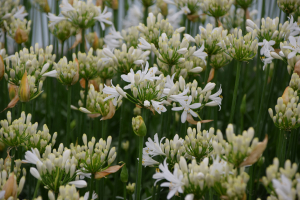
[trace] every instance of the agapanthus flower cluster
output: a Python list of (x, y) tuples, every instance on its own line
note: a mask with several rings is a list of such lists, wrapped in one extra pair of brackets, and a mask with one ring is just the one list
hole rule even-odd
[(83, 180), (79, 180), (79, 175), (77, 172), (78, 160), (73, 156), (71, 156), (71, 150), (66, 148), (64, 149), (62, 142), (57, 149), (52, 149), (50, 145), (47, 146), (45, 151), (41, 158), (39, 151), (36, 149), (32, 149), (32, 151), (27, 151), (25, 154), (25, 158), (24, 162), (30, 163), (36, 166), (30, 168), (30, 172), (36, 179), (40, 180), (43, 185), (48, 189), (58, 194), (60, 186), (64, 186), (68, 184), (70, 185), (74, 185), (78, 188), (82, 188), (87, 186), (87, 183)]
[(8, 146), (13, 147), (24, 146), (30, 142), (30, 139), (36, 135), (37, 131), (38, 123), (32, 124), (31, 121), (31, 114), (28, 114), (26, 118), (25, 113), (26, 112), (22, 112), (20, 118), (13, 121), (12, 120), (10, 111), (8, 111), (7, 114), (7, 120), (1, 120), (0, 123), (2, 127), (0, 130), (0, 140), (5, 144)]
[(283, 169), (281, 166), (279, 169), (279, 163), (280, 165), (278, 158), (274, 158), (273, 163), (273, 164), (267, 167), (266, 172), (266, 176), (262, 177), (262, 182), (265, 187), (270, 195), (268, 199), (272, 200), (291, 199), (295, 199), (300, 198), (300, 175), (297, 171), (298, 167), (296, 163), (292, 164), (290, 160), (286, 160)]
[(205, 14), (212, 16), (216, 18), (222, 17), (223, 16), (229, 11), (231, 7), (234, 2), (233, 0), (204, 0), (201, 4), (200, 2), (200, 6)]
[(298, 0), (277, 0), (277, 4), (280, 9), (288, 15), (289, 15), (297, 11), (297, 7), (298, 8), (300, 4)]
[[(76, 157), (79, 162), (80, 170), (79, 168), (78, 174), (80, 174), (83, 176), (89, 177), (94, 176), (97, 172), (101, 172), (110, 167), (116, 158), (117, 153), (116, 152), (115, 147), (111, 147), (112, 138), (113, 137), (109, 136), (106, 141), (101, 138), (97, 143), (94, 137), (92, 137), (91, 141), (89, 141), (88, 143), (86, 134), (84, 134), (82, 138), (83, 140), (84, 145), (81, 146), (79, 145), (72, 147), (71, 146), (72, 151), (72, 155)], [(97, 174), (96, 177), (97, 179)]]
[(27, 21), (26, 19), (22, 20), (14, 17), (11, 17), (9, 23), (5, 20), (4, 21), (4, 26), (9, 35), (14, 39), (17, 44), (21, 44), (27, 41), (29, 36), (29, 33), (31, 29), (31, 20)]
[(78, 29), (71, 25), (73, 24), (67, 20), (63, 20), (53, 26), (49, 26), (49, 29), (54, 36), (60, 40), (60, 42), (63, 42), (67, 40), (70, 36), (75, 36), (78, 30)]
[(150, 51), (144, 51), (140, 49), (135, 49), (132, 45), (129, 49), (125, 43), (121, 46), (121, 50), (117, 49), (114, 50), (113, 54), (108, 48), (104, 48), (102, 52), (107, 58), (111, 58), (114, 62), (114, 66), (116, 70), (117, 71), (121, 73), (128, 73), (132, 68), (135, 72), (136, 71), (141, 68), (141, 65), (146, 63), (148, 56), (150, 53)]
[(108, 98), (113, 98), (117, 99), (120, 95), (127, 99), (133, 103), (139, 106), (150, 110), (154, 113), (156, 112), (160, 114), (162, 112), (166, 112), (166, 108), (161, 104), (167, 103), (163, 94), (164, 86), (165, 84), (163, 74), (158, 77), (154, 75), (157, 71), (157, 67), (153, 67), (149, 68), (149, 65), (147, 61), (144, 69), (136, 72), (135, 74), (132, 68), (128, 74), (123, 74), (121, 77), (125, 82), (130, 83), (124, 87), (125, 90), (129, 89), (131, 90), (131, 94), (124, 92), (123, 89), (118, 86), (115, 88), (107, 87), (107, 86), (103, 89), (103, 93), (109, 94), (111, 96)]
[(95, 50), (102, 49), (104, 46), (104, 42), (103, 38), (99, 38), (96, 32), (91, 32), (87, 34), (86, 37), (87, 40), (91, 47)]
[[(174, 29), (171, 24), (167, 20), (163, 19), (163, 16), (159, 13), (157, 17), (154, 16), (153, 13), (149, 13), (148, 17), (147, 18), (147, 25), (141, 24), (141, 22), (137, 28), (141, 33), (140, 35), (142, 39), (138, 40), (142, 43), (138, 46), (140, 46), (140, 48), (149, 50), (152, 48), (149, 44), (153, 43), (156, 48), (158, 48), (159, 41), (159, 37), (160, 37), (162, 33), (165, 33), (167, 37), (171, 37), (174, 33), (180, 33), (184, 31), (186, 27), (182, 27), (174, 31)], [(140, 45), (144, 45), (144, 47), (143, 47)], [(143, 41), (147, 41), (146, 43)]]
[[(282, 43), (280, 43), (280, 50), (281, 48), (280, 56), (285, 58), (287, 62), (287, 68), (290, 74), (293, 71), (291, 70), (296, 70), (296, 64), (300, 59), (300, 36), (296, 37), (292, 36), (289, 36), (289, 40), (288, 38), (289, 44), (286, 40)], [(300, 64), (297, 65), (300, 66)], [(300, 32), (300, 27), (299, 30)]]
[[(269, 113), (275, 125), (276, 126), (280, 129), (282, 129), (288, 131), (298, 128), (300, 125), (300, 104), (297, 102), (299, 101), (298, 90), (295, 90), (291, 87), (287, 87), (284, 92), (284, 93), (281, 98), (280, 96), (277, 101), (277, 105), (275, 106), (275, 110), (276, 114), (274, 116), (273, 111), (270, 107), (269, 109)], [(294, 82), (299, 81), (299, 76), (295, 74), (293, 74), (291, 81), (291, 86), (292, 86)]]
[(215, 88), (216, 84), (211, 82), (207, 83), (204, 88), (198, 87), (198, 82), (195, 80), (191, 83), (186, 84), (184, 79), (181, 77), (179, 78), (179, 82), (173, 83), (173, 78), (171, 79), (169, 75), (167, 78), (166, 87), (164, 91), (165, 94), (168, 95), (168, 99), (174, 102), (172, 110), (175, 111), (182, 111), (181, 118), (181, 122), (184, 123), (187, 121), (193, 124), (198, 124), (193, 118), (194, 117), (201, 119), (198, 113), (206, 106), (219, 106), (221, 109), (222, 96), (220, 96), (222, 92), (221, 86), (217, 93), (212, 94), (212, 90)]
[(138, 29), (137, 26), (133, 26), (126, 29), (123, 29), (121, 32), (122, 38), (123, 36), (124, 41), (127, 46), (134, 46), (132, 47), (137, 48), (138, 46), (139, 41), (138, 40), (140, 34)]
[(108, 24), (112, 24), (112, 22), (106, 19), (111, 16), (111, 12), (107, 12), (107, 8), (105, 8), (101, 13), (101, 8), (94, 5), (94, 3), (90, 0), (86, 2), (81, 0), (75, 0), (72, 5), (67, 1), (69, 0), (63, 0), (60, 6), (63, 17), (55, 16), (54, 14), (50, 13), (49, 14), (49, 18), (51, 22), (50, 26), (52, 26), (61, 21), (66, 19), (70, 21), (72, 25), (79, 28), (84, 29), (94, 26), (97, 19), (101, 24), (101, 26), (104, 31), (105, 28), (104, 23)]
[(11, 57), (6, 59), (6, 64), (4, 77), (5, 77), (7, 81), (17, 86), (19, 86), (23, 77), (25, 72), (29, 75), (35, 78), (35, 84), (38, 84), (42, 80), (42, 76), (49, 68), (50, 70), (54, 61), (55, 61), (56, 55), (52, 53), (53, 49), (52, 45), (46, 47), (46, 49), (39, 48), (39, 44), (36, 44), (34, 49), (32, 46), (30, 49), (24, 48), (19, 53), (17, 52)]
[(44, 74), (43, 76), (48, 76), (57, 78), (63, 85), (69, 86), (73, 85), (78, 82), (79, 76), (79, 66), (78, 61), (75, 57), (75, 60), (71, 61), (68, 62), (67, 58), (65, 57), (64, 57), (60, 59), (58, 63), (54, 63), (53, 68), (54, 70)]
[[(146, 143), (146, 147), (144, 147), (143, 152), (143, 158), (142, 162), (143, 166), (151, 166), (149, 167), (158, 166), (165, 158), (169, 168), (171, 171), (174, 167), (175, 163), (179, 162), (181, 156), (185, 156), (186, 155), (186, 151), (184, 146), (183, 145), (184, 140), (178, 136), (178, 134), (175, 135), (173, 139), (168, 140), (170, 139), (163, 137), (160, 141), (157, 134), (154, 135), (154, 140), (148, 137), (148, 141)], [(164, 138), (166, 140), (163, 142)]]
[(223, 40), (224, 40), (227, 35), (228, 31), (223, 29), (222, 27), (217, 27), (213, 28), (212, 24), (207, 24), (205, 28), (199, 25), (200, 35), (199, 34), (195, 37), (195, 41), (194, 41), (198, 47), (201, 47), (204, 43), (204, 51), (209, 55), (215, 55), (219, 53), (221, 53), (222, 49), (219, 45), (216, 45)]
[(211, 56), (210, 64), (214, 69), (218, 69), (223, 67), (228, 64), (232, 61), (232, 57), (227, 54), (224, 52), (214, 55)]
[[(87, 97), (87, 101), (86, 108), (80, 107), (79, 110), (83, 112), (88, 114), (88, 116), (93, 117), (97, 117), (102, 116), (101, 120), (105, 120), (110, 119), (114, 116), (116, 110), (122, 103), (122, 96), (114, 100), (110, 99), (109, 101), (109, 95), (103, 93), (103, 84), (99, 84), (99, 91), (95, 90), (94, 84), (90, 84), (88, 93)], [(83, 106), (83, 104), (81, 100), (80, 99), (78, 105)], [(84, 98), (84, 94), (82, 90), (80, 94)]]
[(235, 168), (239, 168), (244, 166), (251, 165), (257, 161), (260, 157), (265, 149), (266, 148), (268, 139), (266, 137), (263, 142), (259, 142), (257, 137), (253, 139), (254, 135), (254, 128), (249, 128), (246, 132), (246, 130), (240, 135), (236, 135), (234, 132), (233, 125), (229, 124), (226, 130), (226, 135), (227, 141), (223, 139), (223, 136), (220, 130), (217, 131), (217, 140), (213, 142), (213, 147), (216, 154), (221, 156), (221, 158), (227, 162), (232, 164)]
[[(272, 19), (268, 17), (266, 19), (262, 18), (261, 21), (261, 27), (259, 28), (254, 22), (249, 19), (247, 19), (247, 28), (246, 26), (247, 31), (252, 33), (257, 36), (261, 42), (264, 39), (268, 41), (272, 40), (276, 42), (272, 45), (276, 48), (279, 48), (280, 42), (286, 41), (289, 37), (290, 36), (294, 36), (298, 34), (299, 34), (299, 30), (296, 29), (299, 28), (295, 22), (293, 21), (293, 17), (291, 17), (290, 21), (291, 22), (287, 21), (283, 24), (279, 23), (279, 18), (277, 17), (273, 19)], [(254, 33), (255, 30), (255, 34)]]
[[(85, 194), (82, 198), (74, 185), (67, 185), (65, 186), (60, 186), (59, 191), (59, 193), (57, 199), (55, 198), (55, 194), (51, 191), (48, 192), (48, 196), (49, 200), (66, 200), (64, 199), (73, 200), (88, 200), (89, 194), (89, 192), (85, 193)], [(99, 197), (94, 193), (92, 197), (92, 199), (96, 199)]]
[(4, 21), (5, 20), (10, 23), (10, 20), (13, 18), (24, 20), (24, 17), (28, 15), (25, 11), (25, 7), (19, 5), (20, 1), (18, 0), (9, 0), (5, 1), (1, 1), (0, 4), (0, 26), (1, 28), (5, 28), (3, 23)]
[[(197, 73), (202, 71), (202, 67), (198, 66), (194, 68), (193, 59), (189, 62), (189, 58), (194, 56), (200, 58), (205, 62), (205, 58), (207, 54), (203, 51), (203, 47), (196, 51), (196, 47), (189, 47), (189, 43), (190, 43), (189, 39), (191, 36), (184, 37), (180, 43), (180, 34), (175, 32), (169, 39), (164, 32), (159, 38), (158, 48), (153, 44), (151, 44), (151, 49), (157, 57), (158, 66), (160, 71), (165, 75), (171, 74), (170, 72), (174, 73), (178, 71), (177, 77), (180, 73), (181, 74), (186, 77), (188, 73)], [(148, 43), (142, 37), (139, 41), (143, 41), (139, 47), (143, 48), (143, 42)], [(188, 66), (190, 65), (190, 67), (185, 67)], [(146, 45), (150, 45), (149, 43)]]
[(234, 59), (238, 61), (248, 61), (252, 59), (253, 59), (257, 52), (258, 47), (258, 43), (257, 39), (255, 39), (257, 35), (256, 31), (255, 31), (248, 33), (244, 36), (242, 34), (242, 30), (236, 28), (233, 34), (228, 34), (224, 40), (222, 40), (219, 44), (222, 48), (226, 54), (227, 54)]
[(26, 169), (24, 168), (21, 169), (21, 167), (22, 161), (19, 159), (15, 160), (14, 163), (13, 171), (11, 172), (11, 158), (8, 158), (4, 160), (3, 159), (2, 157), (0, 160), (0, 171), (6, 171), (9, 175), (9, 173), (14, 173), (19, 181), (21, 175), (24, 176), (26, 176)]
[(4, 169), (0, 171), (0, 199), (17, 199), (18, 195), (22, 192), (25, 182), (25, 175), (23, 174), (22, 178), (18, 180), (17, 181), (18, 177), (13, 173), (10, 173), (6, 170)]

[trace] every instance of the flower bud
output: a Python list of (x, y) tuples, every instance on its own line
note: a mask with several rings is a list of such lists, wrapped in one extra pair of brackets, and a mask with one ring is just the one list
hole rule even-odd
[(140, 116), (138, 116), (132, 119), (132, 125), (134, 133), (139, 136), (145, 136), (147, 132), (147, 129), (142, 117)]
[(126, 165), (124, 165), (121, 171), (120, 176), (121, 181), (124, 183), (128, 182), (128, 171)]
[(22, 102), (28, 102), (30, 99), (30, 87), (28, 83), (27, 75), (27, 71), (26, 70), (22, 78), (21, 83), (19, 87), (19, 100)]
[(28, 33), (27, 35), (26, 31), (23, 30), (18, 27), (16, 31), (15, 36), (14, 38), (17, 44), (21, 44), (27, 41), (28, 39)]

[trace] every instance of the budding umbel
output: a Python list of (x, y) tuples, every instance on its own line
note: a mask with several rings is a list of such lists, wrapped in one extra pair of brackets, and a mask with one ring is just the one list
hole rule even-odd
[(136, 116), (138, 117), (134, 117), (132, 120), (132, 125), (134, 133), (139, 136), (145, 136), (147, 132), (147, 129), (142, 117), (140, 116)]

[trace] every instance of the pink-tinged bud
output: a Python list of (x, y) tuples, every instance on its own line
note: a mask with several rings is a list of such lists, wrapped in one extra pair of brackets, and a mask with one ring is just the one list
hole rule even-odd
[(27, 72), (26, 70), (22, 78), (21, 83), (19, 87), (19, 93), (18, 91), (19, 96), (19, 100), (22, 102), (28, 102), (30, 99), (30, 88), (27, 77)]

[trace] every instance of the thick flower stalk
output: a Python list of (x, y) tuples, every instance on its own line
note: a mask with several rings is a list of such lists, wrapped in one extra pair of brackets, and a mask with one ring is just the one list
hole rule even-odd
[(64, 150), (62, 142), (57, 150), (51, 150), (51, 146), (48, 145), (44, 154), (43, 154), (41, 158), (36, 149), (33, 150), (33, 152), (28, 151), (24, 154), (26, 159), (25, 162), (31, 163), (36, 165), (36, 167), (30, 167), (30, 173), (44, 185), (47, 189), (51, 190), (55, 193), (58, 193), (60, 186), (64, 186), (68, 184), (70, 185), (74, 185), (78, 188), (83, 188), (87, 186), (87, 183), (83, 180), (79, 180), (80, 176), (77, 171), (78, 161), (74, 156), (71, 156), (71, 150), (66, 148)]
[(300, 175), (298, 172), (297, 174), (298, 165), (295, 163), (292, 164), (290, 160), (286, 160), (284, 164), (284, 167), (279, 167), (279, 160), (276, 158), (273, 159), (273, 164), (267, 167), (266, 172), (266, 176), (262, 177), (262, 182), (264, 186), (268, 192), (270, 196), (269, 195), (268, 199), (295, 199), (300, 198), (300, 191), (299, 193), (300, 185)]
[(113, 54), (108, 48), (104, 48), (102, 52), (107, 57), (105, 58), (113, 59), (114, 63), (114, 67), (117, 72), (124, 73), (129, 73), (132, 68), (135, 72), (136, 71), (141, 68), (142, 63), (144, 66), (150, 53), (150, 51), (144, 51), (138, 48), (136, 50), (132, 45), (129, 49), (125, 43), (121, 46), (121, 50), (117, 49), (114, 50)]

